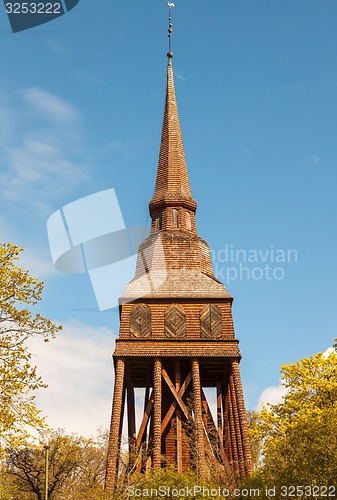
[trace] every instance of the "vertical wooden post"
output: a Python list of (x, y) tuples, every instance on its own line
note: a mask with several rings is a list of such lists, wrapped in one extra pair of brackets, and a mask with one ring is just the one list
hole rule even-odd
[(234, 459), (233, 458), (233, 453), (230, 438), (229, 410), (229, 392), (228, 383), (223, 382), (222, 387), (222, 395), (223, 417), (223, 442), (225, 453), (228, 458), (230, 464), (232, 464)]
[(233, 448), (231, 442), (230, 412), (230, 396), (229, 379), (230, 375), (231, 365), (227, 364), (225, 366), (225, 373), (224, 380), (222, 384), (222, 401), (223, 423), (223, 441), (225, 452), (228, 458), (228, 460), (234, 471), (233, 465), (234, 461)]
[(248, 432), (248, 428), (247, 419), (244, 401), (242, 385), (238, 362), (234, 361), (232, 364), (233, 376), (233, 380), (236, 392), (237, 405), (240, 423), (242, 443), (244, 458), (246, 476), (253, 472), (253, 467), (251, 449), (249, 437)]
[(146, 383), (144, 401), (144, 412), (145, 414), (147, 404), (149, 399), (150, 391), (150, 387), (151, 373), (150, 366), (147, 365), (146, 368)]
[(233, 410), (232, 398), (231, 389), (229, 382), (228, 383), (228, 395), (229, 417), (230, 442), (232, 461), (233, 459), (232, 465), (234, 470), (235, 476), (239, 477), (240, 475), (239, 462), (239, 458), (237, 445), (236, 432), (234, 417)]
[(161, 416), (162, 394), (162, 378), (161, 369), (162, 367), (161, 360), (157, 358), (154, 361), (154, 387), (153, 420), (153, 465), (154, 469), (161, 469)]
[(111, 422), (109, 443), (108, 450), (105, 484), (106, 492), (109, 495), (113, 495), (117, 473), (117, 466), (120, 443), (121, 427), (121, 419), (123, 403), (124, 383), (125, 363), (124, 358), (117, 358), (116, 365), (115, 376), (114, 391)]
[(205, 455), (204, 450), (204, 438), (203, 425), (202, 414), (201, 393), (200, 372), (199, 363), (198, 359), (194, 358), (192, 360), (192, 374), (193, 396), (193, 402), (195, 422), (196, 437), (197, 459), (197, 472), (200, 477), (205, 477), (206, 475)]
[(235, 388), (233, 374), (232, 374), (230, 378), (231, 398), (232, 402), (233, 414), (235, 429), (237, 446), (239, 466), (240, 473), (240, 477), (245, 477), (245, 463), (243, 450), (241, 432), (241, 428), (239, 414), (237, 401)]
[(129, 458), (128, 456), (129, 467), (133, 467), (136, 461), (136, 449), (135, 445), (136, 435), (135, 407), (135, 402), (134, 389), (131, 376), (130, 370), (130, 366), (126, 366), (126, 376), (125, 374), (126, 381), (127, 405), (127, 416), (128, 436)]
[[(124, 383), (122, 397), (122, 401), (120, 419), (120, 439), (118, 452), (117, 456), (116, 467), (116, 473), (118, 477), (120, 458), (121, 458), (120, 454), (121, 438), (123, 434), (123, 426), (124, 418), (125, 404), (126, 392), (125, 381), (124, 379)], [(125, 364), (125, 369), (126, 371), (127, 364)], [(125, 379), (125, 375), (124, 378)]]
[(205, 430), (207, 435), (209, 434), (209, 419), (211, 416), (205, 394), (204, 393), (202, 389), (201, 391), (201, 397), (202, 413), (203, 421)]
[[(182, 419), (181, 412), (179, 405), (176, 410), (176, 451), (177, 455), (176, 459), (177, 463), (177, 471), (180, 472), (182, 471), (182, 426), (181, 417)], [(182, 384), (181, 383), (180, 360), (175, 360), (175, 387), (178, 393)]]
[(217, 383), (217, 387), (216, 385), (217, 391), (217, 428), (219, 437), (220, 445), (220, 446), (223, 445), (223, 430), (222, 401), (222, 397), (221, 384), (218, 380)]
[[(150, 396), (150, 390), (151, 376), (152, 376), (150, 367), (151, 366), (147, 365), (146, 382), (145, 392), (144, 399), (144, 415), (146, 412), (148, 403)], [(141, 441), (143, 443), (143, 447), (147, 450), (148, 444), (148, 420), (146, 424), (146, 425)]]
[(131, 370), (127, 369), (126, 374), (127, 399), (127, 412), (128, 430), (129, 446), (134, 439), (135, 439), (136, 435), (135, 410), (135, 405), (134, 388), (132, 382), (130, 371)]

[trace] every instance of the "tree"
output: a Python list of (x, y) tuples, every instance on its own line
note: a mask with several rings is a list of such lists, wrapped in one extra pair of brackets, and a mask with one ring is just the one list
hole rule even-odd
[(13, 438), (25, 435), (27, 426), (37, 426), (42, 425), (43, 421), (34, 401), (35, 397), (30, 393), (41, 387), (46, 387), (42, 380), (37, 374), (36, 367), (31, 365), (31, 355), (27, 346), (27, 340), (35, 336), (42, 336), (46, 342), (50, 340), (61, 327), (54, 324), (49, 320), (38, 314), (34, 316), (30, 310), (41, 298), (43, 283), (32, 277), (24, 270), (17, 265), (21, 249), (13, 244), (0, 244), (0, 384), (1, 388), (0, 397), (0, 443)]
[(158, 470), (150, 469), (147, 474), (139, 473), (132, 476), (131, 482), (123, 488), (117, 490), (113, 496), (113, 500), (125, 500), (129, 498), (154, 498), (159, 497), (165, 500), (170, 500), (173, 498), (191, 500), (200, 500), (204, 498), (211, 498), (214, 500), (222, 500), (225, 496), (228, 497), (232, 496), (229, 489), (211, 481), (201, 481), (199, 476), (194, 471), (179, 472), (172, 466)]
[(0, 466), (0, 499), (3, 500), (12, 500), (14, 499), (17, 492), (17, 488), (16, 488), (12, 479), (7, 473), (3, 463)]
[[(251, 431), (250, 440), (253, 464), (255, 469), (259, 466), (260, 462), (261, 448), (261, 433), (255, 432), (253, 436)], [(247, 410), (247, 421), (249, 430), (256, 429), (256, 425), (259, 418), (259, 413), (252, 410)]]
[[(62, 430), (52, 432), (49, 440), (48, 453), (49, 470), (48, 479), (48, 496), (50, 500), (76, 500), (83, 498), (90, 500), (103, 498), (104, 492), (103, 488), (104, 484), (107, 444), (107, 434), (99, 434), (96, 439), (88, 439), (74, 435), (70, 436), (64, 434)], [(8, 476), (12, 477), (18, 496), (13, 495), (11, 500), (43, 500), (45, 488), (45, 447), (26, 443), (23, 447), (10, 449), (7, 456), (6, 464)]]
[(319, 353), (291, 364), (281, 366), (282, 381), (287, 390), (282, 404), (270, 405), (255, 416), (251, 425), (252, 438), (255, 443), (261, 443), (262, 464), (260, 471), (266, 482), (278, 486), (294, 484), (299, 485), (334, 485), (337, 477), (337, 354), (334, 349), (330, 349), (325, 353)]

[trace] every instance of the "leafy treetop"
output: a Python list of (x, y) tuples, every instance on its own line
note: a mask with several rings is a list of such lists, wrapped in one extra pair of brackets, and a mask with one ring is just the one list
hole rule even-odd
[(17, 265), (22, 249), (10, 243), (0, 244), (0, 384), (1, 388), (0, 401), (0, 440), (23, 436), (27, 425), (36, 426), (42, 425), (43, 421), (40, 416), (40, 412), (36, 407), (31, 392), (42, 387), (46, 387), (41, 378), (37, 375), (36, 367), (31, 365), (31, 355), (26, 342), (33, 337), (40, 336), (46, 341), (54, 337), (56, 333), (61, 327), (56, 325), (50, 320), (38, 314), (34, 316), (30, 310), (41, 298), (43, 283), (30, 276), (28, 272)]

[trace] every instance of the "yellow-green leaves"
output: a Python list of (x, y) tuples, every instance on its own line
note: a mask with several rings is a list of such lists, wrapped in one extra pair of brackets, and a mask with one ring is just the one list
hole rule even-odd
[(0, 244), (0, 384), (1, 388), (0, 397), (0, 440), (5, 441), (11, 438), (18, 438), (26, 433), (27, 426), (42, 426), (42, 420), (34, 402), (34, 397), (30, 392), (45, 386), (41, 378), (37, 375), (35, 367), (31, 365), (31, 354), (28, 349), (26, 343), (29, 338), (37, 335), (42, 336), (46, 341), (52, 338), (60, 327), (38, 314), (34, 316), (30, 310), (41, 298), (43, 283), (30, 276), (28, 272), (16, 265), (22, 249), (12, 244)]
[[(74, 435), (68, 436), (61, 430), (50, 432), (48, 447), (48, 459), (49, 467), (48, 482), (49, 500), (101, 500), (105, 498), (103, 489), (105, 473), (108, 433), (98, 435), (96, 439), (89, 439)], [(7, 477), (20, 493), (19, 497), (9, 497), (27, 500), (44, 498), (45, 484), (45, 450), (43, 445), (34, 445), (28, 442), (19, 447), (9, 449), (5, 462)], [(27, 497), (21, 493), (26, 492)]]
[(275, 484), (319, 484), (326, 485), (333, 484), (337, 475), (337, 353), (331, 348), (327, 353), (319, 353), (291, 364), (281, 366), (282, 383), (288, 389), (282, 404), (270, 405), (254, 416), (251, 425), (251, 434), (253, 442), (261, 444), (261, 470), (266, 480)]

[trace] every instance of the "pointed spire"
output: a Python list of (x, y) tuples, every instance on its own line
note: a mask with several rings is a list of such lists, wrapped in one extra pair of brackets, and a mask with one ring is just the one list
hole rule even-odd
[[(154, 195), (149, 205), (151, 218), (154, 219), (168, 207), (184, 208), (190, 211), (190, 215), (194, 220), (194, 216), (196, 209), (196, 203), (192, 197), (189, 182), (179, 118), (175, 92), (172, 63), (173, 53), (168, 52), (167, 85), (165, 107), (158, 167), (155, 191)], [(169, 229), (169, 225), (166, 226), (161, 229)]]
[(195, 214), (197, 205), (191, 194), (180, 126), (174, 84), (170, 39), (172, 31), (171, 12), (172, 2), (168, 2), (169, 8), (169, 43), (166, 96), (158, 168), (155, 191), (149, 206), (152, 223), (150, 235), (143, 241), (139, 247), (135, 279), (130, 282), (123, 297), (152, 297), (159, 298), (188, 297), (203, 296), (231, 299), (228, 293), (220, 282), (214, 277), (210, 250), (208, 245), (197, 233), (195, 219)]

